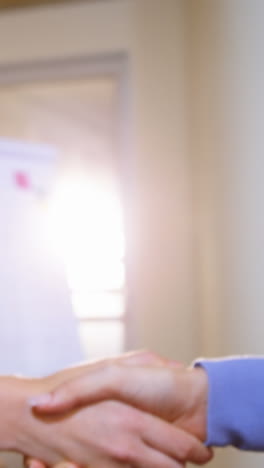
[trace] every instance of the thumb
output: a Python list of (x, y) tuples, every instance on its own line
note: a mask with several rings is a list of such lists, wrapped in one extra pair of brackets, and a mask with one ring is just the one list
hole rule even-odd
[(46, 465), (42, 461), (32, 458), (25, 456), (24, 459), (24, 468), (46, 468)]
[[(64, 461), (60, 462), (55, 465), (54, 464), (52, 468), (79, 468), (79, 466), (72, 462), (67, 461)], [(34, 466), (33, 468), (35, 468)]]
[[(41, 461), (30, 457), (25, 456), (24, 459), (24, 467), (27, 468), (47, 468), (47, 465)], [(79, 468), (78, 465), (75, 464), (71, 462), (66, 461), (62, 461), (53, 466), (53, 468)]]
[[(168, 362), (166, 359), (153, 352), (146, 350), (137, 350), (139, 351), (130, 352), (114, 358), (96, 362), (84, 367), (82, 373), (68, 379), (50, 392), (41, 394), (34, 397), (29, 400), (29, 404), (35, 411), (43, 413), (59, 413), (67, 410), (67, 411), (84, 402), (85, 397), (85, 403), (90, 402), (91, 392), (88, 392), (90, 378), (97, 382), (96, 375), (97, 370), (105, 375), (108, 368), (107, 376), (108, 380), (114, 376), (112, 371), (115, 364), (121, 364), (127, 366), (159, 366), (164, 365)], [(101, 400), (97, 397), (97, 401)], [(101, 395), (100, 389), (98, 389)], [(78, 396), (78, 390), (80, 393)]]
[[(126, 382), (127, 386), (132, 386), (133, 382), (136, 384), (140, 378), (146, 378), (145, 370), (146, 368), (142, 366), (138, 367), (134, 365), (129, 366), (119, 362), (108, 362), (103, 366), (93, 368), (90, 372), (86, 372), (78, 377), (70, 379), (56, 387), (52, 392), (36, 396), (29, 400), (29, 404), (33, 409), (39, 413), (56, 414), (68, 411), (82, 405), (85, 405), (108, 399), (124, 399), (125, 389), (121, 382)], [(135, 380), (135, 373), (138, 378)]]
[[(56, 414), (71, 410), (78, 406), (86, 404), (93, 403), (114, 397), (123, 401), (129, 398), (123, 386), (120, 388), (120, 379), (127, 384), (125, 386), (127, 389), (129, 381), (132, 389), (138, 380), (146, 377), (144, 367), (149, 366), (153, 368), (158, 367), (181, 367), (181, 364), (176, 361), (169, 361), (152, 352), (146, 351), (138, 351), (133, 353), (127, 354), (114, 359), (102, 361), (98, 366), (85, 367), (84, 373), (76, 377), (69, 379), (55, 388), (52, 392), (40, 395), (30, 400), (29, 404), (33, 409), (39, 413), (43, 413)], [(136, 372), (132, 373), (132, 366)], [(120, 373), (121, 365), (123, 371)], [(131, 367), (129, 372), (128, 367)]]

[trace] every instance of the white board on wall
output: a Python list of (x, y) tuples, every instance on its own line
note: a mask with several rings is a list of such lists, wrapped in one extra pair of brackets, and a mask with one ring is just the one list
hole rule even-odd
[(0, 139), (0, 373), (18, 373), (33, 376), (45, 375), (80, 360), (82, 356), (76, 325), (62, 263), (53, 246), (49, 234), (47, 203), (56, 172), (56, 150), (51, 147)]

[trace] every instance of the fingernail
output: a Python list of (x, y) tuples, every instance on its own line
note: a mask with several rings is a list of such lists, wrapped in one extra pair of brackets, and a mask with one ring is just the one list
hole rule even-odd
[(42, 394), (35, 397), (30, 398), (28, 402), (30, 406), (31, 407), (44, 406), (51, 402), (52, 398), (51, 394)]
[(42, 463), (37, 462), (39, 461), (30, 460), (26, 462), (26, 467), (29, 468), (40, 468), (41, 465), (42, 467)]

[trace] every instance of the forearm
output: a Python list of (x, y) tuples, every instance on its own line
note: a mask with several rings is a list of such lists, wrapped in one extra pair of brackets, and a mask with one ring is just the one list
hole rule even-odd
[(19, 438), (20, 432), (26, 423), (23, 419), (25, 415), (27, 405), (26, 404), (27, 398), (30, 393), (29, 387), (24, 380), (18, 377), (8, 376), (0, 377), (0, 412), (1, 416), (0, 421), (0, 450), (10, 450), (19, 451)]
[(37, 392), (48, 391), (52, 386), (52, 378), (40, 379), (27, 379), (14, 376), (1, 376), (0, 381), (0, 450), (14, 451), (25, 454), (37, 456), (41, 458), (42, 452), (42, 439), (48, 439), (49, 437), (47, 425), (34, 416), (31, 409), (28, 404), (28, 400)]
[(263, 396), (264, 382), (264, 358), (246, 358), (241, 357), (216, 360), (201, 360), (199, 364), (206, 370), (208, 376), (209, 386), (208, 412), (207, 429), (207, 445), (221, 446), (232, 445), (245, 450), (263, 451), (264, 447), (264, 400)]

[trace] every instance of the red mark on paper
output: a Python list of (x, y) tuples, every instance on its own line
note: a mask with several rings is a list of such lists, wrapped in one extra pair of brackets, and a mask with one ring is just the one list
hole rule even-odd
[(17, 171), (14, 175), (16, 185), (20, 188), (23, 189), (29, 189), (31, 184), (30, 183), (30, 179), (27, 173), (21, 171)]

